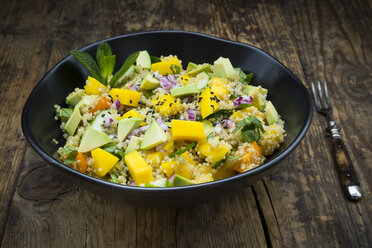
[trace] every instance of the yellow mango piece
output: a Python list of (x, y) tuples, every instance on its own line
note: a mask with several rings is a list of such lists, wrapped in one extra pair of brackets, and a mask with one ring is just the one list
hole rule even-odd
[[(145, 119), (145, 117), (136, 111), (132, 109), (133, 110), (130, 110), (123, 114), (123, 116), (119, 117), (118, 120), (124, 119), (127, 118), (132, 118), (139, 117), (143, 119)], [(140, 125), (140, 126), (144, 126), (148, 124), (146, 122), (142, 122)]]
[(230, 149), (224, 144), (220, 142), (217, 146), (212, 148), (212, 146), (207, 142), (200, 144), (197, 149), (201, 152), (200, 153), (207, 157), (207, 161), (208, 161), (214, 164), (221, 160), (225, 157), (226, 153), (230, 151)]
[(214, 180), (218, 180), (223, 178), (227, 178), (232, 176), (236, 173), (233, 166), (232, 167), (232, 163), (228, 163), (222, 166), (219, 166), (212, 174)]
[(222, 97), (228, 94), (228, 91), (226, 85), (228, 84), (228, 80), (227, 79), (219, 78), (214, 77), (211, 81), (211, 92), (212, 92), (218, 97), (224, 98)]
[(139, 185), (145, 183), (149, 183), (153, 180), (151, 168), (144, 159), (137, 151), (133, 151), (125, 156), (124, 159), (127, 166), (130, 174), (138, 186)]
[(88, 76), (88, 78), (86, 81), (86, 85), (84, 86), (86, 94), (91, 95), (101, 95), (107, 88), (107, 87), (94, 78), (90, 76)]
[(167, 162), (163, 162), (161, 165), (168, 179), (174, 172), (177, 164), (176, 161), (169, 161)]
[(232, 115), (234, 120), (237, 121), (238, 121), (246, 117), (250, 116), (254, 116), (260, 120), (262, 120), (265, 118), (265, 114), (260, 111), (255, 107), (253, 106), (249, 106), (251, 107), (244, 108), (240, 110), (236, 111), (234, 111)]
[(100, 148), (97, 148), (93, 150), (92, 149), (91, 153), (93, 160), (94, 158), (93, 166), (95, 170), (95, 174), (100, 177), (102, 177), (106, 175), (115, 165), (119, 160), (117, 157), (106, 151)]
[(179, 156), (182, 158), (179, 158), (179, 163), (176, 167), (175, 169), (175, 173), (181, 176), (191, 180), (192, 178), (191, 172), (189, 168), (188, 169), (189, 165), (196, 166), (195, 163), (190, 157), (187, 152), (186, 152)]
[(173, 153), (175, 150), (174, 146), (174, 142), (173, 141), (169, 141), (161, 148), (167, 151), (167, 153)]
[(130, 106), (137, 107), (139, 102), (141, 98), (141, 94), (140, 92), (124, 89), (123, 89), (114, 88), (109, 91), (109, 95), (113, 98), (113, 102), (115, 102), (118, 98), (120, 102), (120, 103), (124, 105)]
[(203, 119), (210, 115), (216, 111), (218, 110), (219, 104), (217, 101), (217, 99), (214, 94), (211, 93), (211, 88), (205, 88), (207, 89), (203, 90), (199, 98), (200, 100), (200, 106), (201, 114)]
[(173, 74), (173, 70), (172, 72), (171, 67), (173, 65), (178, 66), (181, 70), (182, 68), (180, 62), (176, 57), (171, 58), (173, 59), (167, 60), (162, 59), (162, 60), (163, 61), (152, 64), (152, 71), (156, 72), (157, 71), (160, 73), (158, 74), (164, 75)]
[(211, 174), (209, 173), (210, 174), (206, 174), (202, 176), (196, 178), (195, 181), (197, 183), (202, 183), (214, 181), (214, 180)]
[(190, 76), (186, 75), (182, 75), (184, 76), (181, 76), (181, 80), (183, 84), (183, 85), (187, 85), (188, 84), (190, 80)]
[(160, 151), (156, 151), (158, 152), (147, 152), (145, 156), (146, 160), (150, 160), (151, 162), (151, 164), (160, 164), (160, 162), (164, 159), (165, 153)]
[(166, 93), (160, 97), (158, 93), (154, 96), (151, 102), (155, 109), (160, 115), (165, 116), (171, 116), (177, 114), (182, 108), (182, 106), (179, 99), (177, 97), (177, 99), (169, 93)]
[(172, 140), (191, 140), (196, 141), (204, 139), (205, 135), (204, 134), (204, 126), (202, 122), (193, 121), (175, 120), (173, 119), (171, 122), (171, 126)]

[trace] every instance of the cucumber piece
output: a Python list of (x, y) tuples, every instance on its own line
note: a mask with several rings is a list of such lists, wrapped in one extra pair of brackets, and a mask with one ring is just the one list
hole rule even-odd
[(210, 81), (210, 76), (206, 73), (204, 72), (202, 72), (198, 74), (196, 78), (196, 83), (199, 90), (199, 91), (207, 87), (208, 85), (209, 79)]

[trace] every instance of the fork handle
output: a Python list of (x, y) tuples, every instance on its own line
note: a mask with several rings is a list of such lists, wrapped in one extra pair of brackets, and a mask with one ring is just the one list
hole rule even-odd
[(348, 199), (355, 201), (360, 200), (362, 196), (362, 192), (358, 178), (351, 160), (343, 141), (340, 136), (336, 137), (332, 136), (332, 145), (334, 158), (338, 173), (340, 182), (345, 193)]

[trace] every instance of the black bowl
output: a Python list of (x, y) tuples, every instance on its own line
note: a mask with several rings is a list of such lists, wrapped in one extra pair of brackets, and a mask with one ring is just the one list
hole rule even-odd
[[(283, 144), (264, 164), (250, 171), (217, 181), (183, 187), (163, 188), (150, 188), (126, 186), (108, 182), (83, 174), (68, 167), (59, 161), (56, 155), (57, 148), (65, 143), (58, 123), (55, 119), (54, 104), (64, 105), (65, 98), (74, 88), (83, 86), (88, 75), (88, 71), (70, 54), (56, 65), (44, 76), (31, 93), (24, 107), (22, 115), (22, 129), (27, 140), (39, 155), (49, 163), (80, 185), (104, 197), (136, 205), (153, 206), (183, 207), (212, 201), (243, 188), (243, 184), (250, 184), (265, 175), (273, 168), (297, 146), (304, 136), (311, 122), (313, 112), (311, 99), (307, 90), (295, 75), (276, 59), (259, 49), (249, 45), (230, 41), (198, 33), (179, 31), (155, 31), (125, 35), (108, 39), (107, 40), (118, 60), (117, 65), (121, 65), (127, 56), (136, 51), (146, 49), (151, 54), (156, 56), (173, 54), (182, 59), (184, 66), (190, 61), (197, 63), (212, 62), (221, 56), (230, 58), (233, 65), (241, 68), (246, 72), (254, 72), (254, 84), (260, 84), (269, 90), (268, 98), (272, 101), (285, 123), (285, 128), (287, 135)], [(94, 56), (100, 41), (80, 49)], [(59, 146), (52, 142), (53, 138), (59, 141)]]

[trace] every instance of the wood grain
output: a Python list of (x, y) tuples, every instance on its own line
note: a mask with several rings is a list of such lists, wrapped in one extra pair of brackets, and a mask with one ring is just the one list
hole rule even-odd
[[(280, 0), (232, 1), (223, 0), (193, 1), (180, 0), (174, 1), (147, 0), (141, 1), (25, 1), (18, 0), (5, 2), (0, 9), (0, 73), (0, 107), (1, 153), (3, 158), (0, 162), (0, 247), (222, 247), (369, 247), (372, 242), (372, 204), (371, 189), (372, 133), (370, 128), (372, 96), (372, 2), (362, 0), (355, 1), (337, 0), (284, 1)], [(307, 88), (312, 80), (327, 80), (331, 95), (335, 120), (342, 128), (341, 133), (360, 179), (364, 197), (360, 203), (352, 203), (346, 200), (339, 184), (330, 151), (330, 141), (325, 135), (326, 120), (322, 116), (315, 114), (307, 135), (294, 152), (281, 162), (274, 173), (258, 181), (251, 187), (247, 186), (244, 191), (213, 203), (182, 209), (159, 209), (128, 206), (102, 199), (70, 182), (47, 164), (26, 144), (19, 127), (21, 108), (32, 89), (45, 72), (72, 50), (101, 39), (128, 33), (164, 29), (184, 30), (200, 32), (253, 45), (263, 49), (277, 58), (296, 74)]]

